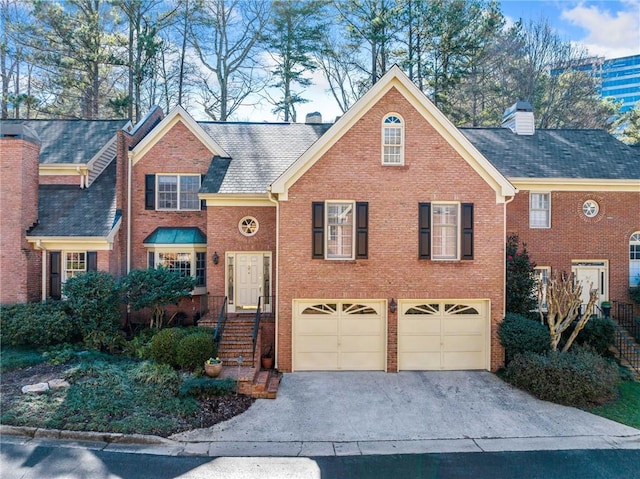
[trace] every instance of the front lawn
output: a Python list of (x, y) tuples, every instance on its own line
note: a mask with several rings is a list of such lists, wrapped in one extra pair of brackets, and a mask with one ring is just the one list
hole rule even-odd
[[(228, 380), (214, 380), (225, 394), (200, 397), (178, 394), (185, 380), (193, 378), (193, 374), (176, 371), (169, 366), (125, 357), (91, 352), (64, 353), (66, 361), (59, 365), (60, 355), (42, 354), (26, 349), (2, 348), (0, 362), (2, 369), (0, 408), (0, 424), (83, 431), (152, 434), (166, 437), (177, 432), (209, 426), (243, 412), (252, 404), (252, 399), (235, 393), (235, 382)], [(20, 389), (25, 385), (50, 381), (54, 379), (64, 379), (70, 383), (70, 387), (39, 394), (23, 394)]]
[(627, 425), (636, 428), (640, 429), (640, 382), (636, 382), (626, 381), (621, 384), (619, 397), (616, 401), (590, 409), (589, 412)]

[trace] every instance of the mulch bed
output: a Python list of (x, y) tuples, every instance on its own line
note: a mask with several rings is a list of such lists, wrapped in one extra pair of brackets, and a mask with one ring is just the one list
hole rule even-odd
[[(55, 379), (64, 377), (64, 372), (70, 367), (64, 364), (56, 365), (41, 363), (36, 365), (3, 373), (0, 379), (0, 410), (7, 410), (15, 400), (22, 396), (21, 388), (25, 385), (46, 382)], [(244, 395), (236, 395), (232, 393), (227, 395), (200, 400), (200, 407), (197, 415), (189, 420), (193, 427), (172, 431), (171, 434), (197, 428), (206, 428), (227, 420), (244, 412), (252, 405), (255, 399)]]

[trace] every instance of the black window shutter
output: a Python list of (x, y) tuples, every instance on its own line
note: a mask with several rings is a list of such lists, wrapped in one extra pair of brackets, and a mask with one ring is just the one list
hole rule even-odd
[(324, 259), (324, 202), (312, 202), (312, 259)]
[(474, 252), (473, 251), (473, 203), (464, 203), (461, 205), (462, 209), (462, 238), (461, 236), (462, 241), (461, 260), (472, 260)]
[(147, 174), (145, 177), (145, 210), (155, 210), (155, 175), (151, 174)]
[[(202, 210), (206, 210), (207, 206), (206, 205), (206, 200), (202, 199), (200, 209)], [(201, 176), (201, 180), (200, 187), (204, 183), (205, 177), (207, 175), (202, 174)]]
[(49, 253), (49, 296), (53, 299), (57, 300), (61, 299), (61, 253), (58, 251), (53, 251)]
[(368, 202), (356, 202), (356, 259), (368, 259)]
[(86, 260), (87, 271), (97, 271), (97, 252), (87, 252), (86, 255), (87, 255)]
[(430, 259), (430, 248), (431, 244), (430, 239), (431, 215), (431, 203), (419, 203), (419, 259)]

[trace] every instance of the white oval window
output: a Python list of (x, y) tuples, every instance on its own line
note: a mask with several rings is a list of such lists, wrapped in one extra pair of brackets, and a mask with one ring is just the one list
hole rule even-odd
[(597, 202), (593, 200), (588, 200), (583, 203), (583, 212), (586, 217), (591, 218), (596, 217), (599, 211), (599, 206)]
[(238, 226), (241, 233), (245, 236), (252, 236), (256, 234), (259, 228), (259, 223), (254, 217), (248, 216), (241, 219)]

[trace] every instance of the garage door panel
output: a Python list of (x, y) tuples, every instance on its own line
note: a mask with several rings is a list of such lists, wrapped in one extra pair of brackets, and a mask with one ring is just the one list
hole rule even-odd
[(410, 353), (427, 351), (428, 352), (439, 352), (441, 347), (440, 335), (436, 336), (411, 336), (403, 338), (402, 345), (402, 351)]
[(398, 366), (400, 370), (444, 370), (467, 369), (486, 369), (486, 334), (490, 308), (488, 301), (473, 300), (469, 301), (459, 300), (401, 300), (400, 309), (403, 313), (398, 317)]
[(294, 362), (293, 366), (295, 370), (384, 370), (386, 363), (386, 339), (385, 302), (381, 300), (336, 301), (332, 300), (321, 301), (301, 300), (294, 300)]
[(297, 322), (296, 327), (296, 332), (299, 334), (338, 334), (338, 322), (337, 318), (328, 318), (324, 318), (312, 319), (306, 318)]
[(441, 328), (442, 326), (440, 317), (428, 316), (417, 316), (409, 319), (405, 318), (399, 327), (400, 333), (409, 335), (414, 334), (440, 334)]
[(378, 336), (383, 333), (383, 326), (382, 321), (376, 320), (372, 320), (372, 318), (368, 318), (367, 320), (348, 318), (341, 318), (340, 331), (342, 335), (358, 335), (362, 334), (369, 335), (374, 335)]
[(313, 336), (298, 336), (297, 349), (300, 352), (308, 352), (312, 351), (323, 352), (338, 352), (338, 337), (333, 335), (327, 336), (315, 335)]
[(312, 371), (311, 370), (319, 371), (324, 370), (336, 370), (338, 367), (338, 353), (308, 352), (303, 353), (299, 351), (296, 356), (296, 362), (299, 369)]

